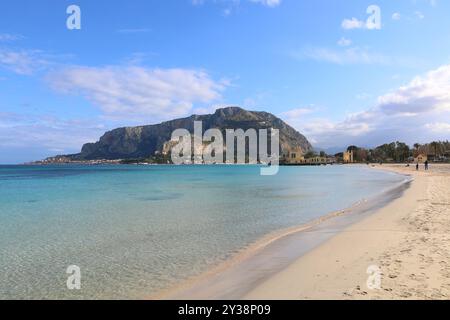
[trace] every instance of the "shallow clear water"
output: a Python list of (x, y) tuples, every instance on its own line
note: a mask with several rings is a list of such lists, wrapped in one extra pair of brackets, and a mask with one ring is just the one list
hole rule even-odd
[[(47, 299), (64, 298), (74, 299), (83, 298), (143, 298), (186, 278), (198, 274), (223, 261), (270, 232), (305, 223), (330, 212), (351, 206), (358, 201), (381, 192), (404, 179), (400, 176), (360, 167), (335, 166), (319, 167), (282, 167), (276, 176), (260, 176), (258, 166), (73, 166), (36, 167), (16, 166), (0, 166), (0, 299), (17, 298)], [(82, 290), (69, 291), (66, 286), (68, 265), (80, 266), (82, 274)]]

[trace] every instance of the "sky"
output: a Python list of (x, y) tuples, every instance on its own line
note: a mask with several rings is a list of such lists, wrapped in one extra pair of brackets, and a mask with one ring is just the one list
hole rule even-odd
[[(0, 5), (0, 163), (20, 163), (44, 158), (53, 155), (79, 152), (84, 143), (97, 141), (104, 132), (118, 127), (151, 124), (193, 114), (206, 114), (225, 106), (240, 106), (249, 110), (270, 112), (281, 118), (305, 135), (317, 149), (336, 150), (351, 145), (370, 147), (398, 140), (411, 144), (450, 139), (450, 1), (438, 0), (190, 0), (70, 0), (3, 0)], [(67, 9), (74, 4), (81, 10), (79, 19)], [(73, 28), (79, 20), (79, 28)]]

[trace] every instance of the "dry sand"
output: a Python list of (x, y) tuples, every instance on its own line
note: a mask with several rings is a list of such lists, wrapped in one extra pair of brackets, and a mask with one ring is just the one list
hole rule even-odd
[[(429, 172), (422, 171), (416, 172), (414, 166), (408, 168), (398, 165), (386, 165), (375, 167), (413, 175), (414, 181), (401, 198), (395, 200), (364, 220), (352, 225), (315, 249), (300, 258), (283, 270), (265, 281), (247, 294), (243, 299), (446, 299), (450, 298), (450, 165), (432, 165)], [(377, 266), (381, 272), (381, 289), (369, 289), (367, 282), (369, 275), (367, 271), (370, 266)]]

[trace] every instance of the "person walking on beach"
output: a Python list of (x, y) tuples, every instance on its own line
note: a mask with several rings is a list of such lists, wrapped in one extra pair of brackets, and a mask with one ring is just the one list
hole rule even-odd
[(429, 160), (425, 161), (425, 169), (427, 172), (429, 168), (429, 164), (428, 161)]
[(416, 167), (416, 171), (419, 171), (419, 164), (417, 161)]

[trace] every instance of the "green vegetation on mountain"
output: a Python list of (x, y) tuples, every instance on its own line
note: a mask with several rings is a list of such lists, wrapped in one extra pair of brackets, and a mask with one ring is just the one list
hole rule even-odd
[[(203, 131), (213, 128), (219, 129), (223, 132), (227, 129), (242, 129), (245, 131), (248, 129), (278, 129), (280, 134), (280, 144), (281, 152), (291, 149), (300, 148), (306, 152), (312, 150), (312, 146), (305, 137), (280, 119), (270, 113), (264, 112), (260, 112), (248, 111), (238, 107), (227, 107), (229, 108), (218, 109), (214, 114), (206, 115), (195, 115), (185, 118), (164, 122), (160, 124), (135, 127), (126, 127), (113, 130), (106, 133), (102, 136), (98, 142), (85, 144), (79, 154), (70, 155), (65, 157), (73, 161), (80, 161), (106, 159), (109, 160), (122, 159), (126, 162), (141, 161), (144, 159), (155, 160), (163, 150), (164, 146), (171, 138), (172, 132), (176, 129), (186, 129), (193, 134), (194, 127), (194, 121), (202, 121), (203, 127)], [(166, 160), (157, 158), (155, 162), (164, 161)]]

